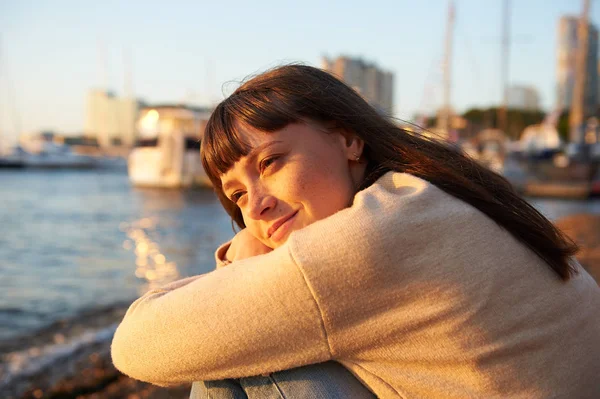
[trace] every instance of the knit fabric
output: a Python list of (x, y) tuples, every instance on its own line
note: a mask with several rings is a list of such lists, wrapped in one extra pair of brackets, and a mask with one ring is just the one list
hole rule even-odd
[(600, 398), (600, 290), (593, 279), (577, 264), (579, 274), (564, 283), (543, 260), (481, 212), (423, 180), (407, 174), (390, 172), (356, 196), (352, 206), (291, 234), (286, 244), (270, 253), (229, 264), (210, 273), (185, 279), (148, 293), (133, 303), (116, 331), (112, 346), (113, 363), (128, 376), (160, 385), (258, 375), (329, 360), (339, 361), (380, 398)]

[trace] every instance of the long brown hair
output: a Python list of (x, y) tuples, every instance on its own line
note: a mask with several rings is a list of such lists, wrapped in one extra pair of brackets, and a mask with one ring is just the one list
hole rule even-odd
[(223, 206), (240, 227), (245, 227), (240, 209), (224, 195), (219, 176), (230, 169), (236, 161), (248, 153), (250, 149), (241, 136), (239, 126), (250, 126), (261, 131), (270, 132), (276, 131), (291, 123), (314, 121), (327, 126), (334, 126), (353, 133), (364, 141), (364, 156), (367, 162), (365, 179), (360, 189), (368, 187), (389, 170), (408, 173), (430, 182), (449, 194), (477, 208), (540, 256), (564, 281), (577, 271), (570, 262), (578, 247), (534, 208), (517, 194), (507, 180), (446, 144), (406, 130), (378, 112), (356, 92), (335, 77), (319, 69), (303, 65), (285, 65), (260, 74), (241, 85), (235, 92), (216, 107), (206, 126), (201, 151), (203, 165)]

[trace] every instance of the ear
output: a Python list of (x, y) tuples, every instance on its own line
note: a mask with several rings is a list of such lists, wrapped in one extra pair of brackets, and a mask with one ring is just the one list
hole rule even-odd
[(355, 134), (353, 132), (349, 132), (345, 130), (339, 130), (339, 132), (343, 141), (344, 150), (348, 160), (359, 162), (362, 156), (364, 148), (364, 141)]

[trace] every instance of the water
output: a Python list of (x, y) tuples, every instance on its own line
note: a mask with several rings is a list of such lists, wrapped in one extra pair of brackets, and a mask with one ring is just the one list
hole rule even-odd
[(188, 276), (204, 273), (214, 268), (213, 251), (233, 235), (229, 219), (211, 190), (173, 191), (131, 188), (125, 173), (112, 171), (64, 171), (2, 170), (0, 177), (0, 341), (45, 327), (57, 319), (71, 317), (85, 310), (130, 302), (150, 287)]
[(551, 220), (555, 221), (563, 217), (579, 213), (600, 214), (600, 199), (596, 198), (591, 200), (564, 200), (550, 199), (534, 198), (536, 199), (528, 199), (539, 211)]

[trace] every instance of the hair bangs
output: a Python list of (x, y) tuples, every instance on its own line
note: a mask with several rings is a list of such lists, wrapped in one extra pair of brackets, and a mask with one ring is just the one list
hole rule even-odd
[(273, 90), (255, 90), (251, 91), (242, 89), (232, 95), (226, 105), (227, 110), (233, 115), (237, 123), (243, 126), (249, 126), (260, 131), (271, 132), (282, 129), (289, 124), (300, 121), (300, 116), (293, 110), (297, 109), (293, 100)]
[(228, 170), (242, 157), (247, 155), (252, 147), (244, 140), (242, 132), (244, 125), (260, 131), (272, 132), (283, 128), (289, 124), (299, 121), (301, 117), (293, 112), (294, 107), (283, 100), (266, 92), (255, 92), (240, 90), (217, 106), (210, 118), (206, 126), (202, 143), (202, 159), (203, 165), (214, 186), (220, 187), (220, 176)]
[(250, 150), (250, 145), (246, 143), (242, 137), (232, 114), (227, 112), (225, 108), (225, 104), (221, 103), (216, 107), (208, 121), (205, 129), (201, 147), (201, 153), (202, 161), (205, 171), (215, 187), (220, 187), (220, 175), (224, 173), (228, 170), (242, 157), (248, 154)]

